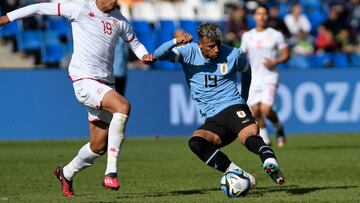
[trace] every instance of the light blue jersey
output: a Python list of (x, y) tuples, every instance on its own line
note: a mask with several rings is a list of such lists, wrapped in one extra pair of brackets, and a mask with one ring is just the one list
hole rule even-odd
[[(202, 116), (206, 118), (211, 117), (215, 115), (224, 109), (232, 105), (239, 104), (245, 104), (248, 96), (248, 93), (251, 80), (251, 69), (248, 64), (246, 59), (243, 55), (241, 49), (231, 47), (221, 44), (220, 51), (218, 58), (214, 60), (204, 58), (201, 53), (200, 49), (196, 43), (190, 43), (176, 48), (174, 40), (165, 43), (155, 50), (154, 56), (160, 60), (164, 60), (181, 63), (184, 71), (187, 83), (190, 87), (192, 99), (194, 100)], [(236, 76), (237, 71), (241, 72), (242, 90), (242, 96), (237, 89)]]

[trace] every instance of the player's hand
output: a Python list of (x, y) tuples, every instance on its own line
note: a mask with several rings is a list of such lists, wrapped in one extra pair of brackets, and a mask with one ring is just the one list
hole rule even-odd
[(183, 36), (179, 37), (176, 38), (176, 43), (177, 45), (181, 44), (185, 44), (191, 42), (192, 42), (193, 38), (193, 36), (191, 34), (187, 33), (186, 32)]
[(0, 19), (0, 27), (4, 26), (5, 25), (10, 22), (10, 21), (7, 15), (3, 15), (5, 16), (1, 16)]
[(143, 63), (147, 64), (151, 64), (156, 62), (158, 60), (151, 54), (147, 54), (143, 56), (142, 59)]
[(265, 60), (263, 64), (264, 66), (270, 70), (276, 69), (275, 68), (277, 64), (276, 61), (272, 60), (268, 58), (265, 58)]

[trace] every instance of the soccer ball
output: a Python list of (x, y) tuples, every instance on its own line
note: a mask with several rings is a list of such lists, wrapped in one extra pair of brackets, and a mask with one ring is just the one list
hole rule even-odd
[(221, 188), (225, 194), (229, 197), (241, 197), (246, 195), (250, 189), (251, 188), (251, 184), (250, 179), (248, 174), (242, 170), (231, 170), (233, 171), (228, 171), (224, 173), (221, 179)]

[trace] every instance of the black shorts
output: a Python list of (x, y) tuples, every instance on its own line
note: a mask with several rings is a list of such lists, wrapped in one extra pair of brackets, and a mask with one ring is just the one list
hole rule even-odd
[(244, 128), (252, 124), (256, 123), (255, 119), (252, 114), (249, 108), (246, 104), (238, 105), (233, 105), (223, 110), (214, 116), (206, 119), (204, 124), (197, 129), (201, 129), (209, 131), (219, 136), (222, 142), (221, 147), (228, 145), (236, 139), (240, 131)]

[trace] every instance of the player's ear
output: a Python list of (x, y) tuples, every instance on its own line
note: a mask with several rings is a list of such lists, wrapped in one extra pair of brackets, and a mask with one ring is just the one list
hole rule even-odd
[(199, 38), (197, 42), (197, 43), (200, 49), (202, 46), (202, 42)]

